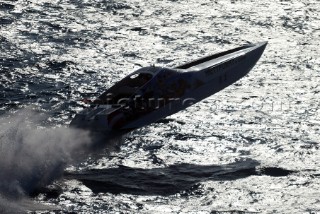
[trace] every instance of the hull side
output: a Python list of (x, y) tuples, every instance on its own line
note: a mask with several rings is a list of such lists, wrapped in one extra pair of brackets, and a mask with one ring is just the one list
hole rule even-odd
[[(157, 121), (162, 118), (171, 115), (188, 107), (222, 90), (230, 85), (234, 83), (246, 75), (254, 66), (257, 62), (261, 56), (266, 46), (266, 43), (261, 43), (241, 57), (244, 60), (240, 60), (223, 70), (216, 67), (209, 67), (201, 71), (196, 72), (199, 78), (203, 80), (209, 80), (204, 84), (193, 91), (188, 93), (184, 96), (180, 98), (169, 103), (163, 107), (156, 110), (148, 114), (141, 118), (131, 122), (123, 127), (123, 129), (132, 129), (141, 127)], [(225, 66), (221, 65), (223, 67)]]

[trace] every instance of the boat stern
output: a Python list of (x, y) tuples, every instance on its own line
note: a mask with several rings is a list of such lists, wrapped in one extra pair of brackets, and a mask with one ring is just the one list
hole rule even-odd
[(80, 129), (89, 130), (95, 132), (106, 132), (119, 128), (124, 119), (124, 117), (123, 113), (118, 110), (122, 107), (118, 105), (97, 105), (86, 109), (75, 115), (74, 119), (70, 122), (70, 127)]

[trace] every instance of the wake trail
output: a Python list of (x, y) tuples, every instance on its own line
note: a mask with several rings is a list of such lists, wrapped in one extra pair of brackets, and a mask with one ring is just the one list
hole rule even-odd
[(89, 152), (94, 152), (94, 148), (101, 148), (112, 145), (104, 141), (98, 142), (93, 138), (88, 131), (74, 129), (67, 127), (59, 127), (55, 128), (49, 127), (39, 126), (39, 124), (44, 118), (34, 111), (30, 110), (21, 110), (12, 116), (2, 117), (0, 120), (0, 196), (0, 212), (2, 204), (12, 204), (7, 202), (13, 199), (23, 198), (26, 195), (30, 194), (34, 191), (51, 183), (62, 176), (64, 169), (70, 164), (81, 161), (88, 156)]

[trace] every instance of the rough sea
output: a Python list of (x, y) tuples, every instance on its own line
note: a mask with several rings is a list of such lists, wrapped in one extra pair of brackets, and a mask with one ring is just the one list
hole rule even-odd
[[(146, 0), (1, 0), (0, 7), (0, 213), (222, 213), (320, 213), (320, 146), (319, 142), (320, 120), (320, 2), (316, 0), (230, 0)], [(260, 60), (248, 75), (233, 85), (201, 102), (163, 120), (132, 132), (116, 140), (106, 143), (100, 151), (91, 152), (88, 133), (69, 129), (68, 125), (75, 114), (85, 107), (82, 98), (94, 98), (118, 81), (141, 66), (155, 65), (173, 67), (194, 59), (247, 44), (268, 40), (268, 45)]]

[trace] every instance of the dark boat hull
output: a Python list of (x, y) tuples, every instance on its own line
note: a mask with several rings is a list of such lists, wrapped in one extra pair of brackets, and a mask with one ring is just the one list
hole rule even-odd
[[(242, 78), (250, 71), (260, 58), (267, 44), (266, 42), (241, 47), (206, 57), (177, 67), (172, 69), (159, 67), (149, 67), (143, 68), (129, 75), (112, 87), (99, 97), (91, 107), (77, 114), (70, 125), (76, 128), (89, 129), (98, 132), (105, 132), (112, 131), (120, 133), (125, 133), (137, 128), (145, 126), (184, 109), (191, 105), (200, 101), (222, 90)], [(146, 82), (141, 81), (148, 76)], [(157, 104), (155, 105), (149, 105), (150, 103)], [(136, 78), (137, 75), (142, 78)]]
[(201, 71), (197, 71), (199, 76), (201, 75), (206, 77), (211, 76), (210, 80), (195, 90), (170, 103), (164, 107), (160, 109), (156, 110), (148, 115), (146, 115), (142, 118), (132, 122), (123, 127), (126, 128), (142, 127), (146, 124), (150, 124), (160, 119), (178, 112), (220, 91), (234, 83), (246, 75), (254, 66), (260, 58), (265, 48), (267, 43), (260, 43), (251, 51), (244, 55), (234, 60), (238, 63), (233, 62), (229, 63), (229, 67), (224, 64), (221, 64), (221, 67), (217, 66), (209, 66), (205, 68), (204, 67)]

